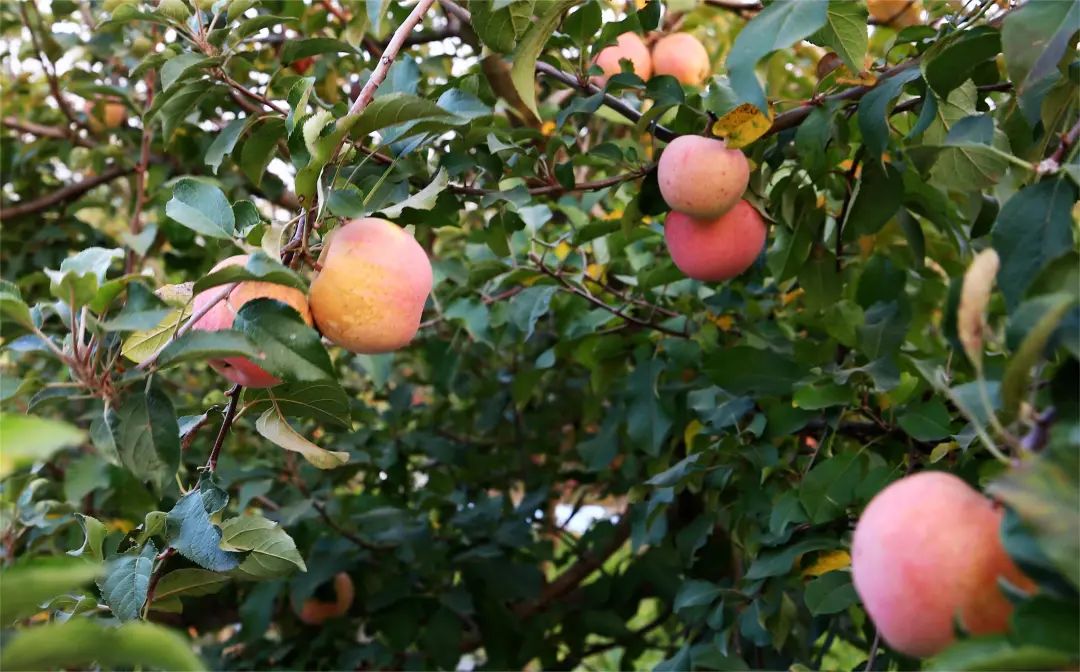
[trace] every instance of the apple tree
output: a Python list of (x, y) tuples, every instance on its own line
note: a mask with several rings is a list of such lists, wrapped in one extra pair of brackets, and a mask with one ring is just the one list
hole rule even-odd
[(415, 0), (19, 0), (0, 4), (3, 113), (0, 119), (0, 503), (0, 667), (218, 669), (1074, 669), (1080, 662), (1080, 259), (1076, 238), (1080, 4), (1073, 0)]

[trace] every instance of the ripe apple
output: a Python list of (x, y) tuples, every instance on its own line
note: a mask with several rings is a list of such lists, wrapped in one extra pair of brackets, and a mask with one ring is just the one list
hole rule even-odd
[(878, 22), (885, 23), (897, 28), (901, 28), (921, 23), (922, 6), (919, 0), (867, 0), (867, 6), (869, 15)]
[(697, 219), (683, 213), (674, 211), (668, 214), (664, 228), (665, 241), (673, 260), (678, 268), (689, 277), (705, 281), (721, 281), (735, 277), (749, 268), (761, 253), (766, 240), (766, 226), (760, 214), (746, 201), (742, 200), (726, 213), (717, 218), (707, 219)]
[(652, 53), (653, 75), (669, 75), (675, 77), (682, 85), (697, 86), (702, 84), (711, 72), (708, 52), (699, 40), (691, 34), (681, 32), (664, 36), (653, 45)]
[(675, 139), (667, 145), (658, 162), (658, 177), (659, 187), (665, 200), (672, 209), (702, 219), (716, 218), (731, 209), (741, 198), (749, 182), (749, 163), (741, 151), (727, 148), (724, 141), (686, 134)]
[(611, 76), (621, 72), (620, 60), (629, 60), (633, 66), (633, 72), (643, 80), (648, 80), (653, 71), (652, 58), (648, 49), (640, 37), (636, 33), (628, 32), (618, 36), (616, 44), (605, 48), (598, 54), (594, 62), (602, 68), (604, 74), (593, 78), (594, 84), (603, 85)]
[(299, 617), (302, 622), (311, 625), (320, 625), (330, 619), (339, 617), (347, 613), (354, 599), (354, 584), (347, 573), (339, 572), (334, 578), (335, 601), (331, 602), (310, 598), (303, 603)]
[[(279, 300), (295, 309), (309, 326), (313, 323), (306, 298), (300, 290), (282, 285), (266, 282), (249, 281), (239, 283), (229, 294), (227, 298), (214, 306), (193, 325), (192, 329), (214, 331), (232, 328), (234, 318), (244, 304), (255, 299), (268, 298)], [(254, 388), (265, 388), (280, 384), (280, 380), (247, 358), (234, 357), (209, 361), (210, 366), (231, 382)], [(193, 311), (198, 312), (220, 291), (221, 287), (212, 287), (194, 296)], [(210, 273), (231, 265), (244, 265), (249, 258), (245, 255), (236, 255), (219, 262)]]
[(998, 533), (1004, 510), (956, 476), (941, 472), (923, 472), (897, 480), (872, 499), (856, 525), (852, 546), (852, 571), (855, 588), (884, 640), (896, 650), (911, 656), (932, 656), (947, 647), (954, 639), (954, 618), (968, 631), (975, 635), (1001, 633), (1007, 629), (1012, 606), (997, 586), (999, 577), (1022, 589), (1031, 591), (1035, 585), (1021, 573), (1004, 550)]
[(409, 343), (417, 331), (425, 302), (432, 289), (433, 275), (431, 264), (424, 250), (410, 234), (392, 222), (377, 218), (364, 218), (350, 221), (329, 234), (320, 257), (321, 269), (310, 286), (309, 303), (315, 322), (323, 335), (339, 346), (358, 353), (379, 353), (393, 351)]
[(290, 64), (290, 67), (300, 75), (304, 75), (310, 69), (314, 62), (314, 57), (310, 56), (298, 59)]

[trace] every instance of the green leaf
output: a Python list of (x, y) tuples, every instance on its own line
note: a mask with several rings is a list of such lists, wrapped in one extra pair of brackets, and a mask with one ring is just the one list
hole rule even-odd
[(17, 286), (5, 280), (0, 280), (0, 315), (27, 329), (32, 329), (34, 325), (29, 308), (22, 298)]
[(816, 578), (808, 583), (805, 589), (804, 596), (805, 603), (811, 614), (815, 616), (840, 612), (859, 602), (859, 598), (853, 586), (850, 573), (846, 571), (830, 571)]
[(797, 558), (809, 552), (838, 548), (840, 544), (839, 540), (823, 538), (809, 538), (793, 544), (783, 549), (771, 550), (764, 550), (754, 559), (743, 579), (750, 581), (782, 575), (790, 572)]
[(1056, 75), (1059, 62), (1069, 49), (1075, 47), (1071, 39), (1080, 20), (1080, 9), (1075, 2), (1062, 2), (1058, 0), (1032, 0), (1009, 12), (1003, 22), (1001, 40), (1006, 67), (1010, 79), (1016, 88), (1017, 99), (1022, 101), (1034, 91), (1037, 95), (1030, 106), (1037, 111), (1044, 93), (1038, 93), (1047, 79)]
[(37, 558), (0, 572), (0, 624), (7, 626), (17, 620), (31, 615), (41, 610), (43, 604), (53, 598), (76, 589), (90, 582), (102, 573), (102, 565), (85, 561), (60, 558)]
[(1027, 334), (1019, 348), (1009, 361), (1001, 385), (1002, 411), (1001, 418), (1003, 423), (1009, 423), (1014, 418), (1029, 387), (1031, 379), (1031, 370), (1042, 358), (1048, 342), (1066, 314), (1076, 303), (1076, 298), (1067, 294), (1056, 295), (1053, 305), (1042, 316)]
[(256, 429), (262, 436), (280, 447), (300, 454), (310, 463), (320, 469), (334, 469), (347, 463), (349, 459), (349, 453), (338, 451), (328, 451), (319, 447), (292, 429), (281, 416), (277, 409), (271, 406), (259, 418), (256, 422)]
[(97, 621), (81, 618), (61, 623), (48, 624), (23, 631), (6, 644), (0, 655), (0, 668), (8, 670), (77, 669), (90, 668), (93, 662), (104, 668), (127, 668), (144, 666), (177, 671), (198, 671), (206, 669), (185, 640), (168, 629), (150, 623), (132, 622), (117, 628), (103, 626)]
[(494, 51), (501, 53), (512, 52), (519, 39), (531, 25), (533, 12), (534, 0), (513, 0), (503, 7), (497, 9), (491, 0), (473, 0), (468, 4), (472, 17), (472, 27), (482, 42)]
[(862, 172), (844, 224), (844, 237), (853, 240), (862, 235), (874, 235), (895, 215), (903, 202), (904, 188), (903, 176), (893, 164), (884, 164), (878, 161), (868, 161), (862, 168)]
[(225, 156), (230, 155), (251, 118), (247, 117), (242, 117), (230, 121), (217, 135), (204, 155), (204, 163), (211, 168), (212, 173), (217, 174), (219, 167)]
[(186, 321), (192, 312), (190, 304), (184, 307), (176, 309), (168, 313), (164, 319), (156, 326), (149, 330), (133, 332), (121, 345), (121, 354), (130, 360), (140, 364), (158, 352), (171, 338), (181, 324)]
[[(242, 149), (239, 164), (244, 173), (256, 187), (260, 186), (267, 167), (275, 155), (278, 141), (284, 138), (284, 120), (276, 117), (272, 117), (261, 123), (252, 133), (245, 142)], [(294, 43), (288, 40), (285, 48)]]
[(435, 120), (451, 125), (465, 123), (465, 119), (460, 118), (441, 108), (435, 103), (425, 98), (403, 93), (394, 93), (376, 98), (363, 111), (356, 120), (351, 129), (351, 133), (358, 136), (365, 136), (382, 129), (412, 121)]
[(50, 280), (50, 291), (53, 296), (77, 308), (89, 303), (95, 298), (99, 288), (105, 281), (106, 274), (113, 261), (124, 258), (124, 251), (120, 249), (108, 249), (97, 247), (90, 247), (64, 260), (61, 264), (59, 270), (43, 269)]
[(834, 304), (840, 299), (843, 286), (842, 278), (838, 269), (835, 257), (829, 253), (821, 253), (813, 256), (803, 265), (798, 274), (799, 285), (803, 288), (804, 292), (803, 300), (807, 310), (813, 312), (821, 311)]
[(292, 307), (272, 299), (256, 299), (243, 305), (234, 318), (233, 328), (246, 334), (264, 353), (265, 368), (274, 375), (290, 382), (310, 382), (328, 379), (335, 379), (334, 368), (318, 333), (306, 324)]
[(114, 317), (101, 324), (108, 331), (134, 331), (150, 329), (157, 325), (168, 316), (171, 311), (164, 302), (155, 295), (140, 282), (133, 282), (127, 285), (127, 300), (122, 310)]
[(185, 52), (168, 60), (160, 69), (162, 90), (169, 90), (176, 82), (185, 80), (205, 70), (221, 65), (225, 59), (218, 57), (206, 57), (200, 54), (192, 52)]
[(643, 448), (646, 453), (653, 456), (659, 455), (672, 425), (671, 419), (663, 407), (657, 394), (658, 378), (664, 370), (664, 362), (657, 358), (638, 363), (627, 381), (630, 393), (628, 403), (627, 433), (630, 439)]
[(758, 62), (773, 51), (784, 48), (810, 36), (827, 23), (829, 0), (775, 0), (743, 27), (727, 56), (726, 63), (732, 87), (742, 101), (750, 102), (763, 111), (767, 111), (767, 101), (755, 71)]
[(1070, 654), (1037, 646), (1011, 643), (1005, 636), (990, 636), (959, 641), (941, 653), (926, 661), (924, 669), (954, 672), (979, 670), (1016, 671), (1062, 669), (1074, 664), (1074, 659)]
[(197, 490), (183, 496), (168, 514), (167, 523), (167, 540), (181, 555), (204, 568), (216, 572), (225, 572), (235, 568), (240, 564), (238, 555), (220, 549), (221, 531), (214, 526), (204, 505), (202, 496)]
[(97, 581), (104, 601), (112, 610), (115, 617), (121, 621), (131, 621), (139, 618), (147, 598), (149, 583), (157, 550), (152, 543), (147, 543), (140, 552), (118, 555), (107, 562), (104, 576)]
[(992, 231), (992, 242), (1002, 261), (997, 281), (1010, 309), (1019, 304), (1028, 286), (1049, 262), (1073, 249), (1074, 239), (1071, 211), (1077, 198), (1077, 188), (1064, 176), (1045, 180), (1024, 188), (1014, 194), (1002, 207)]
[(237, 571), (241, 574), (258, 579), (276, 578), (289, 575), (297, 570), (306, 572), (307, 568), (292, 539), (279, 524), (258, 516), (246, 515), (225, 521), (222, 525), (222, 548), (231, 551), (250, 552)]
[[(247, 37), (263, 29), (281, 24), (290, 24), (295, 23), (299, 20), (295, 17), (275, 15), (260, 15), (240, 22), (238, 26), (230, 30), (229, 41), (231, 44), (235, 44)], [(240, 2), (235, 1), (230, 5), (229, 12), (231, 13), (233, 7), (237, 6)]]
[(277, 406), (285, 417), (306, 418), (322, 423), (347, 429), (351, 424), (349, 400), (338, 381), (328, 379), (308, 383), (284, 383), (271, 388), (252, 389), (247, 387), (244, 392), (244, 404), (249, 405), (252, 412), (262, 411), (272, 404)]
[(201, 278), (193, 285), (193, 292), (198, 293), (217, 286), (238, 282), (253, 281), (272, 283), (295, 288), (307, 292), (307, 283), (301, 276), (278, 261), (267, 256), (265, 252), (258, 250), (249, 256), (244, 265), (232, 264)]
[(997, 29), (987, 26), (979, 26), (956, 33), (951, 37), (934, 45), (923, 58), (921, 66), (927, 83), (942, 99), (969, 78), (973, 70), (984, 62), (995, 57), (1001, 50), (1001, 35)]
[(445, 190), (449, 183), (449, 178), (444, 168), (440, 169), (433, 181), (413, 195), (391, 206), (381, 208), (380, 212), (388, 218), (395, 219), (400, 216), (405, 208), (424, 211), (430, 211), (435, 205), (439, 194)]
[(799, 498), (811, 522), (819, 524), (833, 520), (843, 515), (844, 510), (854, 498), (856, 488), (863, 478), (863, 462), (857, 453), (844, 453), (819, 463), (804, 476), (799, 486)]
[(93, 517), (76, 512), (75, 517), (83, 531), (84, 537), (83, 545), (78, 549), (68, 552), (67, 555), (78, 557), (89, 556), (85, 559), (91, 560), (99, 565), (104, 561), (103, 550), (103, 544), (108, 531), (104, 524)]
[(917, 440), (926, 442), (940, 440), (952, 435), (951, 420), (948, 410), (941, 399), (935, 398), (929, 401), (910, 406), (898, 417), (897, 421), (901, 428), (913, 438)]
[(868, 48), (867, 9), (863, 3), (846, 0), (829, 0), (825, 25), (808, 39), (812, 42), (827, 47), (841, 57), (852, 73), (858, 73), (864, 70), (864, 59)]
[(705, 363), (706, 372), (715, 383), (727, 391), (737, 394), (756, 392), (763, 395), (775, 395), (789, 394), (793, 386), (804, 374), (800, 367), (791, 359), (778, 353), (746, 346), (737, 346), (720, 350), (709, 356)]
[(305, 57), (328, 53), (340, 54), (341, 53), (356, 54), (357, 50), (347, 43), (333, 38), (316, 37), (314, 38), (286, 40), (281, 51), (281, 62), (287, 65)]
[(166, 215), (175, 221), (191, 229), (197, 233), (214, 238), (231, 239), (235, 232), (235, 221), (232, 207), (222, 191), (215, 186), (192, 178), (183, 178), (174, 185), (172, 198), (166, 203)]
[(258, 345), (241, 332), (233, 330), (222, 330), (210, 332), (194, 330), (171, 342), (161, 351), (156, 364), (157, 368), (162, 370), (184, 362), (234, 357), (246, 357), (257, 363), (263, 359)]
[(180, 458), (179, 428), (173, 406), (168, 396), (156, 384), (148, 387), (145, 392), (138, 390), (129, 394), (115, 411), (114, 439), (122, 464), (141, 481), (150, 481), (159, 492), (171, 483), (179, 466)]
[(154, 602), (178, 596), (193, 597), (211, 594), (218, 592), (230, 581), (230, 577), (224, 574), (217, 573), (198, 568), (182, 568), (168, 573), (162, 576), (155, 589)]
[(899, 95), (904, 85), (920, 77), (920, 71), (914, 68), (908, 68), (878, 83), (859, 103), (857, 117), (868, 160), (879, 160), (888, 145), (889, 129), (887, 118), (891, 102)]
[(551, 0), (540, 4), (537, 18), (520, 40), (513, 54), (510, 75), (511, 82), (524, 104), (536, 118), (540, 118), (536, 103), (535, 74), (537, 60), (555, 29), (558, 25), (563, 13), (570, 7), (576, 4), (577, 0)]
[(553, 297), (558, 290), (555, 286), (549, 285), (528, 287), (512, 299), (510, 306), (510, 320), (516, 327), (524, 333), (524, 340), (531, 338), (534, 332), (537, 321), (548, 312)]
[(710, 605), (714, 600), (722, 594), (724, 589), (717, 585), (708, 581), (690, 579), (683, 582), (675, 596), (672, 608), (677, 613), (685, 609), (706, 606)]
[(5, 477), (19, 466), (33, 462), (46, 460), (58, 450), (79, 445), (86, 440), (86, 432), (64, 421), (10, 413), (0, 413), (0, 433), (3, 443), (3, 449), (0, 453), (0, 477)]

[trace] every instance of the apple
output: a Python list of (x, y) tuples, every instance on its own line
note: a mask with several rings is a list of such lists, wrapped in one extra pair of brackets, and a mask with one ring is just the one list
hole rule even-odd
[(708, 53), (700, 41), (691, 34), (680, 32), (661, 37), (653, 46), (652, 53), (653, 75), (673, 75), (682, 85), (695, 86), (701, 85), (712, 72)]
[(641, 38), (636, 33), (628, 32), (617, 36), (616, 44), (605, 48), (598, 54), (594, 62), (602, 68), (604, 75), (592, 77), (595, 84), (602, 85), (612, 76), (621, 72), (620, 60), (628, 60), (632, 63), (634, 73), (643, 80), (649, 79), (653, 72), (652, 57), (647, 47)]
[(339, 346), (356, 353), (381, 353), (396, 350), (409, 343), (417, 331), (424, 306), (433, 284), (433, 271), (426, 253), (413, 236), (392, 222), (377, 218), (363, 218), (348, 222), (328, 234), (320, 259), (321, 269), (310, 286), (309, 303), (316, 324), (324, 336)]
[(677, 267), (690, 278), (711, 282), (727, 280), (740, 274), (749, 268), (761, 253), (765, 243), (767, 230), (763, 218), (747, 201), (742, 200), (726, 213), (717, 218), (707, 219), (697, 219), (684, 213), (674, 211), (668, 214), (664, 227), (664, 234), (668, 249)]
[(303, 604), (299, 616), (301, 621), (310, 625), (320, 625), (328, 620), (342, 616), (347, 613), (353, 602), (355, 593), (354, 585), (348, 574), (344, 572), (340, 572), (334, 576), (334, 586), (335, 598), (333, 602), (309, 598)]
[(998, 533), (1004, 510), (954, 475), (941, 472), (922, 472), (893, 482), (871, 500), (856, 525), (852, 546), (852, 570), (854, 586), (883, 639), (894, 649), (910, 656), (927, 657), (939, 652), (954, 641), (954, 618), (971, 634), (980, 635), (1006, 632), (1012, 607), (998, 586), (1001, 577), (1022, 590), (1034, 590), (1034, 584), (1021, 573), (1004, 550)]
[(748, 184), (750, 172), (747, 158), (738, 150), (728, 149), (724, 141), (693, 135), (685, 135), (675, 139), (667, 145), (658, 162), (658, 181), (662, 196), (672, 209), (699, 218), (716, 218), (731, 209), (741, 198)]
[[(244, 304), (255, 299), (264, 298), (276, 299), (294, 308), (308, 325), (312, 325), (312, 319), (304, 293), (295, 288), (267, 282), (248, 281), (240, 283), (229, 293), (228, 297), (215, 305), (192, 326), (195, 330), (214, 331), (232, 328), (235, 317)], [(247, 358), (233, 357), (209, 361), (210, 366), (231, 382), (253, 388), (265, 388), (280, 384), (280, 380)], [(200, 312), (213, 297), (220, 292), (221, 287), (212, 287), (194, 296), (193, 312)], [(215, 265), (211, 273), (231, 265), (245, 265), (248, 259), (248, 255), (237, 255), (228, 258)]]

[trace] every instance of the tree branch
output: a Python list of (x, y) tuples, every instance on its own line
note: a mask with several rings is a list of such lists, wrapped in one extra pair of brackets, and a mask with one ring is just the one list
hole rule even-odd
[[(560, 184), (547, 185), (527, 189), (528, 193), (532, 195), (547, 195), (600, 190), (642, 177), (654, 168), (656, 164), (652, 163), (633, 171), (596, 181), (578, 183), (568, 188)], [(487, 189), (451, 184), (450, 188), (455, 192), (465, 195), (478, 196), (500, 193), (499, 189)]]
[(226, 394), (230, 399), (222, 423), (210, 453), (206, 464), (203, 470), (213, 473), (216, 469), (217, 463), (221, 449), (235, 417), (240, 397), (243, 387), (236, 383)]
[[(26, 0), (18, 3), (19, 11), (29, 33), (36, 57), (42, 65), (50, 90), (62, 113), (69, 119), (70, 123), (76, 126), (81, 126), (80, 122), (61, 91), (54, 65), (46, 59), (28, 15), (27, 6), (33, 7), (34, 11), (38, 16), (39, 22), (39, 28), (42, 24), (41, 16), (36, 4), (36, 0)], [(67, 128), (69, 137), (76, 134)]]
[(134, 172), (135, 167), (127, 167), (115, 166), (98, 175), (67, 186), (37, 199), (30, 201), (4, 205), (0, 206), (0, 220), (36, 213), (54, 206), (77, 198), (86, 192), (98, 186)]
[(42, 125), (31, 122), (22, 121), (14, 117), (4, 117), (0, 122), (5, 127), (24, 133), (40, 137), (67, 140), (76, 145), (87, 148), (93, 148), (98, 146), (93, 142), (76, 134), (69, 133), (64, 129)]

